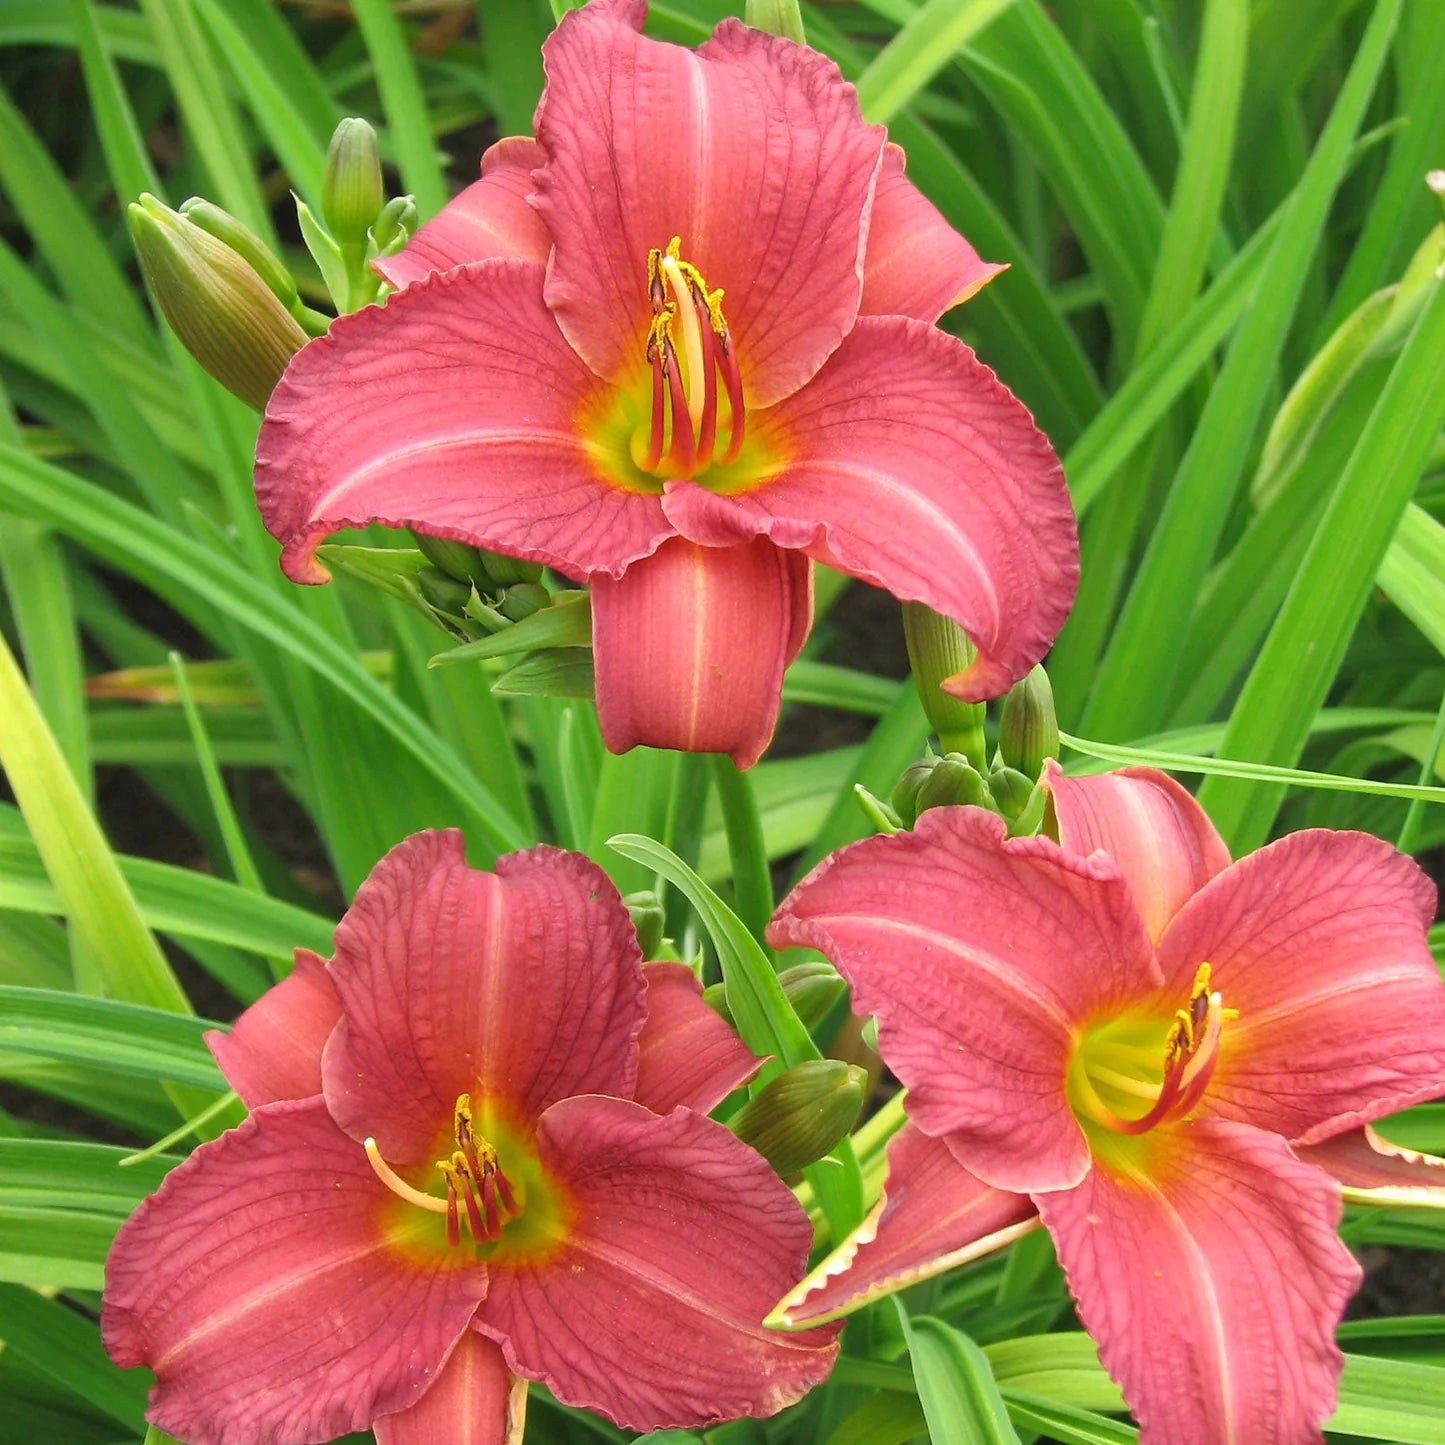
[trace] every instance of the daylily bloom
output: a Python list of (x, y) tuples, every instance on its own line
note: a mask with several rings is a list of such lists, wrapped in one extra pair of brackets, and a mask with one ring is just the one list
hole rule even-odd
[(591, 587), (598, 710), (606, 744), (619, 753), (638, 743), (727, 754), (747, 766), (768, 746), (779, 708), (782, 676), (811, 627), (812, 559), (954, 618), (979, 645), (978, 662), (947, 684), (972, 701), (1002, 692), (1044, 654), (1071, 605), (1078, 567), (1074, 520), (1057, 460), (1025, 409), (965, 345), (933, 324), (1003, 268), (985, 263), (904, 175), (902, 153), (861, 117), (855, 91), (818, 52), (726, 20), (697, 52), (640, 36), (646, 0), (596, 0), (566, 16), (543, 47), (547, 81), (532, 138), (509, 137), (488, 150), (478, 180), (379, 269), (401, 290), (383, 306), (345, 317), (299, 355), (271, 400), (257, 451), (256, 496), (293, 581), (326, 581), (314, 551), (326, 532), (375, 520), (537, 561)]
[(543, 1381), (556, 1397), (638, 1430), (773, 1413), (827, 1374), (835, 1349), (830, 1330), (789, 1341), (761, 1328), (765, 1310), (803, 1271), (812, 1234), (803, 1210), (757, 1154), (704, 1114), (759, 1065), (705, 1003), (689, 970), (674, 964), (643, 966), (627, 911), (604, 872), (581, 856), (543, 847), (499, 860), (494, 874), (468, 869), (455, 832), (416, 834), (379, 862), (337, 929), (331, 963), (301, 952), (295, 970), (210, 1043), (224, 1073), (253, 1113), (241, 1126), (195, 1151), (121, 1229), (108, 1261), (101, 1332), (113, 1360), (156, 1371), (148, 1418), (191, 1445), (297, 1445), (373, 1426), (380, 1445), (500, 1445), (520, 1439), (528, 1380)]
[(773, 943), (820, 947), (852, 985), (857, 1008), (877, 1015), (880, 1051), (906, 1087), (909, 1122), (891, 1143), (885, 1196), (856, 1235), (782, 1303), (773, 1321), (793, 1326), (834, 1318), (872, 1298), (1009, 1242), (1041, 1220), (1051, 1235), (1083, 1323), (1150, 1441), (1168, 1445), (1286, 1445), (1315, 1439), (1334, 1406), (1341, 1361), (1333, 1331), (1361, 1273), (1337, 1234), (1342, 1187), (1326, 1170), (1334, 1141), (1376, 1180), (1401, 1160), (1363, 1164), (1361, 1125), (1445, 1091), (1445, 991), (1424, 942), (1436, 892), (1415, 864), (1372, 836), (1317, 830), (1295, 833), (1237, 862), (1187, 791), (1148, 769), (1073, 780), (1048, 767), (1058, 838), (1006, 839), (1001, 819), (974, 807), (926, 811), (914, 832), (866, 840), (825, 860), (782, 905), (769, 933)]

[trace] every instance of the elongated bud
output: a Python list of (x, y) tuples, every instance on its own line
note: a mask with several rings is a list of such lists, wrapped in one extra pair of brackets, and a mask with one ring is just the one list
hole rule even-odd
[[(845, 992), (846, 984), (833, 966), (824, 959), (791, 966), (778, 974), (778, 982), (802, 1024), (811, 1031), (824, 1021), (829, 1011)], [(717, 982), (704, 990), (704, 1000), (731, 1024), (735, 1023), (727, 1002), (725, 985)]]
[(655, 892), (647, 889), (626, 895), (623, 900), (628, 910), (637, 933), (638, 942), (644, 960), (652, 960), (659, 956), (664, 937), (665, 912)]
[(413, 531), (412, 537), (419, 549), (437, 570), (458, 581), (476, 585), (482, 590), (489, 590), (490, 580), (483, 555), (478, 549), (465, 543)]
[(413, 197), (406, 195), (388, 201), (377, 216), (369, 230), (370, 254), (374, 257), (390, 256), (401, 250), (416, 230), (419, 218)]
[(374, 129), (363, 118), (344, 118), (335, 129), (328, 150), (323, 177), (321, 199), (323, 216), (334, 238), (342, 245), (364, 249), (372, 226), (377, 220), (384, 201), (382, 174)]
[(180, 212), (185, 218), (228, 246), (246, 261), (287, 310), (291, 311), (298, 303), (298, 293), (295, 281), (291, 274), (258, 236), (228, 212), (204, 198), (192, 197), (181, 203)]
[(428, 567), (417, 574), (416, 580), (422, 596), (431, 607), (457, 618), (462, 617), (472, 594), (472, 587), (467, 583), (459, 581), (434, 567)]
[(863, 1104), (868, 1080), (864, 1069), (832, 1058), (806, 1061), (779, 1074), (736, 1114), (729, 1125), (737, 1136), (764, 1156), (779, 1176), (790, 1176), (827, 1155), (851, 1129)]
[(942, 691), (940, 684), (944, 679), (967, 670), (976, 657), (976, 648), (957, 624), (919, 603), (903, 602), (902, 609), (904, 632), (913, 678), (925, 714), (946, 751), (963, 753), (979, 769), (986, 767), (986, 746), (984, 734), (985, 705), (963, 702)]
[(1059, 757), (1060, 739), (1051, 686), (1043, 665), (1036, 665), (1024, 679), (1014, 685), (1005, 698), (999, 725), (999, 749), (1005, 763), (1023, 774), (1031, 781), (1038, 778), (1047, 759)]
[(150, 195), (128, 207), (129, 223), (142, 266), (170, 327), (200, 365), (227, 389), (258, 411), (262, 410), (291, 357), (308, 341), (306, 334), (267, 285), (237, 251)]
[(753, 28), (786, 38), (800, 44), (806, 44), (804, 26), (797, 0), (747, 0), (745, 11), (745, 23)]
[(543, 569), (541, 564), (482, 549), (481, 554), (487, 575), (495, 586), (503, 587), (520, 582), (536, 583), (541, 577)]
[(895, 786), (890, 799), (893, 809), (905, 827), (911, 828), (916, 820), (919, 812), (918, 797), (920, 790), (941, 759), (930, 751), (922, 758), (909, 765)]
[(552, 597), (545, 587), (537, 583), (520, 582), (510, 585), (505, 589), (497, 603), (496, 610), (511, 622), (516, 623), (551, 605)]

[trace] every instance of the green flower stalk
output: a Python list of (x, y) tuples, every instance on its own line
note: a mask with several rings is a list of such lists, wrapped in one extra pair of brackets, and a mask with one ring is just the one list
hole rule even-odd
[(904, 634), (913, 677), (925, 715), (946, 751), (961, 753), (981, 771), (986, 765), (986, 747), (983, 727), (985, 711), (983, 703), (966, 703), (942, 690), (941, 682), (967, 672), (977, 657), (977, 650), (959, 625), (919, 602), (902, 603)]
[(171, 329), (199, 364), (228, 390), (260, 412), (293, 355), (307, 343), (307, 333), (245, 255), (189, 217), (171, 209), (147, 193), (129, 207), (129, 224), (143, 270)]

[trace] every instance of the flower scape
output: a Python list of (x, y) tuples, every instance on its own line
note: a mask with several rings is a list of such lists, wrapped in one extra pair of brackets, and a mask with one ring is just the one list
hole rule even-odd
[[(261, 418), (241, 544), (214, 558), (279, 544), (283, 605), (244, 579), (226, 608), (199, 563), (205, 606), (303, 664), (277, 606), (320, 657), (314, 698), (361, 698), (366, 718), (262, 732), (223, 713), (226, 744), (272, 755), (299, 738), (294, 792), (332, 822), (345, 914), (248, 991), (235, 1025), (203, 1036), (231, 1095), (146, 1154), (211, 1131), (119, 1225), (105, 1262), (99, 1337), (117, 1367), (144, 1367), (145, 1421), (183, 1445), (317, 1445), (365, 1430), (381, 1445), (521, 1445), (526, 1438), (616, 1440), (668, 1430), (667, 1445), (906, 1442), (1143, 1440), (1144, 1445), (1305, 1445), (1377, 1420), (1344, 1411), (1342, 1325), (1374, 1209), (1445, 1209), (1445, 1160), (1390, 1142), (1389, 1116), (1445, 1098), (1445, 989), (1430, 939), (1438, 892), (1419, 864), (1421, 782), (1398, 833), (1239, 821), (1152, 766), (1066, 772), (1045, 657), (1072, 659), (1073, 705), (1091, 706), (1065, 627), (1080, 580), (1080, 534), (1061, 463), (1026, 407), (953, 331), (952, 311), (1001, 278), (907, 173), (904, 154), (833, 60), (800, 42), (803, 12), (790, 0), (751, 3), (694, 48), (645, 35), (646, 0), (556, 1), (531, 133), (503, 135), (452, 200), (384, 199), (376, 132), (356, 118), (335, 130), (315, 215), (298, 199), (299, 224), (338, 315), (320, 314), (264, 242), (210, 201), (137, 201), (129, 220), (154, 298), (187, 352)], [(1442, 329), (1440, 226), (1404, 273), (1342, 322), (1319, 365), (1376, 364)], [(839, 576), (901, 601), (916, 693), (804, 653)], [(1078, 631), (1141, 614), (1119, 588), (1169, 470), (1162, 450), (1088, 519), (1118, 566)], [(1353, 379), (1315, 373), (1288, 395), (1249, 501), (1263, 517), (1279, 494)], [(880, 718), (865, 747), (767, 759), (791, 667), (801, 698)], [(377, 40), (395, 7), (355, 3), (402, 172), (435, 149), (425, 107), (407, 136), (406, 79)], [(1050, 1414), (998, 1372), (1035, 1349), (1046, 1378), (1066, 1334), (1115, 1420), (1068, 1400)], [(179, 662), (176, 685), (240, 893), (263, 893)], [(293, 683), (258, 648), (206, 677), (211, 705), (254, 711)], [(1439, 455), (1440, 418), (1392, 372), (1380, 393), (1395, 457)], [(1152, 380), (1183, 366), (1152, 291), (1139, 330), (1109, 339), (1110, 368), (1137, 343)], [(224, 975), (253, 916), (272, 951), (277, 918), (248, 895), (235, 930), (189, 926)], [(34, 790), (0, 715), (0, 753), (23, 811), (74, 786), (63, 756)], [(1048, 1284), (1032, 1338), (1008, 1314), (1016, 1259)], [(127, 871), (102, 879), (83, 833), (61, 903), (73, 916), (74, 876), (126, 900)], [(1041, 6), (1018, 3), (1034, 61), (1067, 78)], [(286, 584), (325, 584), (335, 568), (382, 587), (360, 607)], [(417, 639), (400, 599), (464, 646), (429, 659)], [(409, 529), (418, 548), (328, 545), (332, 533)], [(1385, 539), (1360, 590), (1415, 575)], [(1198, 329), (1221, 316), (1256, 248), (1233, 258)], [(888, 65), (926, 67), (912, 20), (882, 52)], [(85, 809), (83, 798), (38, 848), (50, 871)], [(508, 691), (497, 659), (534, 650), (543, 665)], [(978, 1338), (953, 1286), (1000, 1303)], [(377, 841), (356, 792), (410, 822)], [(1394, 752), (1432, 770), (1410, 711)], [(1110, 413), (1127, 456), (1149, 452), (1121, 405)], [(1086, 473), (1115, 442), (1091, 428), (1076, 445)], [(161, 686), (137, 667), (97, 698)], [(1283, 241), (1261, 271), (1282, 289), (1292, 253)], [(501, 55), (520, 9), (480, 31)], [(788, 857), (803, 859), (779, 906), (772, 885)], [(1231, 768), (1230, 730), (1198, 772)], [(0, 1024), (27, 992), (0, 981)], [(0, 638), (0, 704), (17, 693)], [(147, 541), (146, 574), (180, 566)], [(72, 932), (77, 980), (97, 950)], [(1138, 746), (1096, 752), (1186, 765)], [(1134, 383), (1130, 404), (1180, 408)], [(1321, 781), (1280, 767), (1260, 784)], [(48, 373), (23, 404), (64, 391)]]

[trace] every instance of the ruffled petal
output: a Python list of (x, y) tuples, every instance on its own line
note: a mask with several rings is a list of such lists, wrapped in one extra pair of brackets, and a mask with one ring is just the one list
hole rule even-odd
[(597, 707), (604, 740), (609, 750), (620, 754), (639, 744), (686, 751), (728, 753), (740, 769), (753, 765), (770, 744), (780, 708), (783, 673), (807, 635), (812, 613), (811, 564), (799, 554), (785, 552), (760, 538), (736, 546), (707, 547), (674, 538), (615, 580), (600, 574), (591, 584)]
[(781, 1301), (768, 1322), (796, 1329), (837, 1319), (881, 1297), (1002, 1248), (1038, 1225), (1037, 1213), (1029, 1197), (986, 1186), (960, 1166), (947, 1145), (908, 1124), (888, 1143), (888, 1177), (878, 1203), (852, 1235)]
[(976, 808), (939, 808), (923, 813), (914, 831), (864, 840), (827, 858), (784, 900), (767, 932), (774, 946), (803, 945), (822, 950), (852, 986), (855, 1009), (878, 1017), (880, 1053), (909, 1090), (909, 1115), (923, 1132), (946, 1139), (961, 1164), (988, 1184), (1011, 1191), (1064, 1188), (1077, 1183), (1089, 1168), (1089, 1149), (1066, 1095), (1066, 1071), (1083, 1027), (1152, 991), (1158, 980), (1152, 952), (1124, 883), (1107, 857), (1075, 858), (1043, 838), (1005, 839), (1002, 819)]
[(1311, 830), (1290, 835), (1228, 867), (1184, 906), (1159, 943), (1167, 990), (1185, 995), (1199, 963), (1211, 963), (1211, 986), (1239, 1016), (1224, 1025), (1220, 1054), (1205, 1102), (1206, 1109), (1309, 1144), (1445, 1093), (1445, 990), (1427, 946), (1426, 929), (1434, 914), (1435, 890), (1417, 865), (1380, 840), (1365, 834)]
[(600, 376), (620, 382), (641, 363), (653, 313), (648, 291), (647, 254), (679, 237), (682, 258), (698, 268), (710, 289), (720, 288), (749, 406), (769, 406), (809, 380), (853, 324), (859, 304), (866, 219), (883, 146), (883, 129), (863, 123), (854, 91), (831, 61), (814, 51), (726, 20), (698, 53), (638, 35), (643, 6), (594, 3), (567, 15), (543, 48), (547, 83), (536, 126), (549, 161), (537, 178), (537, 206), (555, 241), (546, 297), (570, 342)]
[(905, 175), (903, 149), (889, 142), (885, 148), (872, 208), (866, 247), (860, 315), (903, 315), (931, 324), (952, 307), (969, 298), (1008, 267), (985, 261)]
[(1187, 899), (1230, 864), (1228, 849), (1202, 808), (1182, 786), (1163, 773), (1148, 768), (1127, 768), (1099, 775), (1069, 779), (1052, 759), (1045, 769), (1063, 848), (1083, 856), (1099, 848), (1112, 856), (1125, 878), (1155, 942)]
[(341, 1016), (341, 1006), (323, 960), (308, 949), (297, 949), (292, 973), (265, 993), (239, 1016), (229, 1032), (209, 1031), (204, 1037), (224, 1076), (249, 1110), (280, 1100), (305, 1098), (321, 1093), (321, 1062), (323, 1047)]
[(394, 1163), (431, 1160), (440, 1126), (450, 1127), (457, 1098), (464, 1091), (503, 1112), (510, 1127), (528, 1127), (551, 1102), (575, 1093), (632, 1094), (646, 997), (635, 930), (614, 886), (597, 865), (578, 854), (543, 846), (499, 859), (494, 874), (467, 867), (460, 832), (419, 833), (392, 850), (372, 871), (337, 930), (332, 977), (345, 1012), (322, 1060), (326, 1099), (338, 1123), (359, 1140), (374, 1135), (383, 1157)]
[(500, 1342), (510, 1369), (544, 1383), (563, 1402), (597, 1411), (625, 1428), (694, 1427), (730, 1418), (770, 1415), (798, 1398), (827, 1375), (837, 1351), (831, 1328), (788, 1337), (762, 1328), (762, 1318), (804, 1269), (812, 1230), (792, 1194), (759, 1157), (721, 1126), (684, 1108), (660, 1118), (629, 1101), (581, 1097), (555, 1105), (542, 1119), (537, 1136), (543, 1161), (573, 1200), (570, 1230), (551, 1253), (535, 1262), (494, 1258), (492, 1291), (474, 1326)]
[(545, 162), (545, 154), (531, 137), (506, 137), (492, 145), (481, 158), (482, 179), (472, 183), (418, 230), (399, 254), (374, 261), (374, 268), (394, 287), (403, 288), (436, 271), (496, 257), (514, 257), (545, 266), (551, 252), (551, 237), (540, 217), (526, 199), (532, 189), (531, 173)]
[(527, 1382), (511, 1375), (497, 1345), (472, 1330), (465, 1331), (433, 1384), (411, 1408), (380, 1418), (373, 1424), (377, 1445), (485, 1445), (521, 1445), (524, 1432)]
[(1347, 1202), (1379, 1206), (1445, 1209), (1445, 1159), (1394, 1145), (1366, 1125), (1313, 1145), (1296, 1147), (1295, 1153), (1302, 1159), (1327, 1171), (1341, 1186)]
[(1134, 1164), (1100, 1164), (1078, 1188), (1035, 1197), (1087, 1329), (1098, 1345), (1101, 1359), (1140, 1422), (1142, 1445), (1215, 1445), (1226, 1440), (1256, 1445), (1300, 1445), (1318, 1439), (1322, 1424), (1333, 1412), (1342, 1360), (1333, 1332), (1362, 1273), (1336, 1233), (1341, 1211), (1338, 1187), (1322, 1171), (1296, 1160), (1282, 1139), (1263, 1131), (1219, 1120), (1161, 1129), (1139, 1141)]
[(177, 1167), (119, 1231), (107, 1263), (101, 1326), (106, 1350), (122, 1368), (146, 1363), (157, 1374), (147, 1417), (167, 1433), (197, 1445), (239, 1440), (330, 1440), (413, 1403), (429, 1385), (486, 1291), (487, 1270), (466, 1252), (432, 1244), (434, 1216), (415, 1210), (401, 1218), (360, 1147), (337, 1128), (317, 1098), (269, 1105)]
[(679, 963), (660, 962), (643, 965), (647, 989), (647, 1017), (639, 1038), (639, 1065), (633, 1100), (655, 1113), (664, 1114), (681, 1105), (705, 1114), (755, 1074), (764, 1061), (751, 1053), (728, 1023), (703, 1000), (701, 985), (689, 967)]
[(295, 582), (323, 583), (329, 575), (314, 557), (315, 547), (332, 530), (377, 521), (540, 561), (579, 579), (596, 570), (619, 572), (671, 533), (654, 495), (629, 490), (606, 475), (587, 444), (585, 423), (609, 394), (565, 342), (541, 299), (542, 268), (519, 260), (492, 260), (432, 275), (377, 306), (340, 318), (328, 332), (298, 353), (271, 398), (257, 448), (256, 494), (265, 525), (283, 545), (282, 567)]
[(1071, 607), (1078, 576), (1078, 547), (1073, 513), (1058, 460), (1026, 410), (962, 342), (919, 321), (892, 316), (863, 318), (814, 381), (764, 416), (748, 418), (777, 467), (745, 488), (721, 495), (694, 484), (669, 486), (662, 504), (679, 533), (701, 544), (726, 545), (760, 534), (907, 600), (921, 602), (958, 622), (981, 649), (971, 673), (946, 681), (945, 690), (974, 700), (1000, 694), (1043, 657)]

